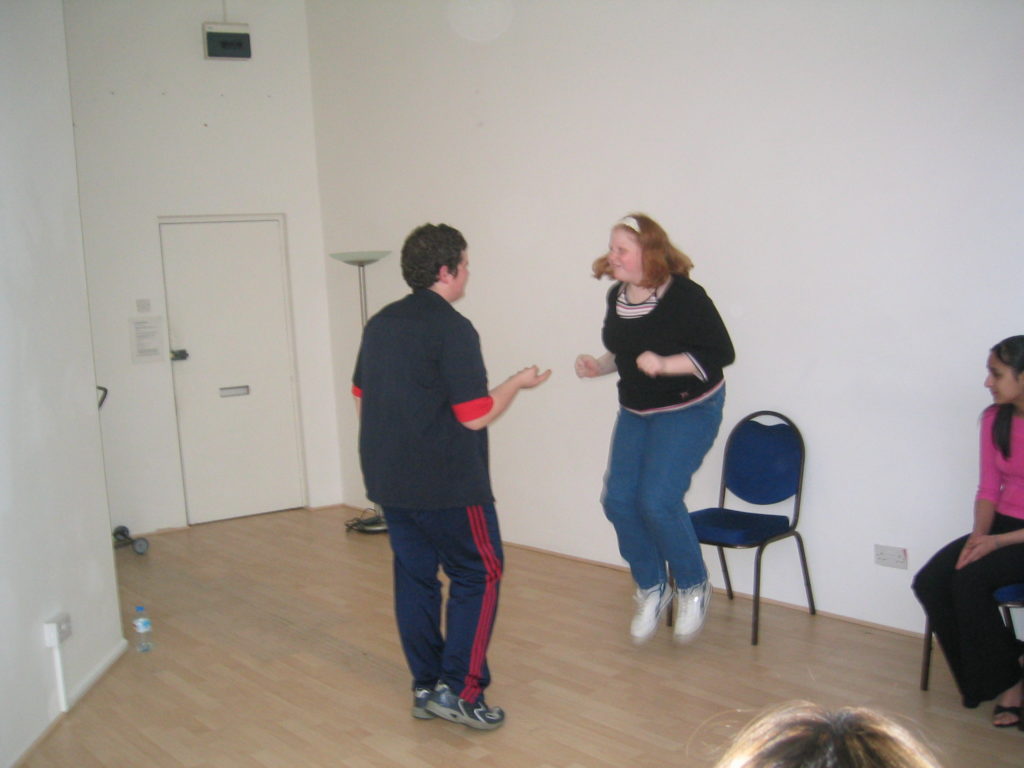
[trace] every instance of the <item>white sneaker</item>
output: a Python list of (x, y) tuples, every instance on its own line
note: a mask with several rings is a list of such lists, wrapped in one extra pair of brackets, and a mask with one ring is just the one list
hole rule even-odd
[(688, 643), (698, 636), (704, 624), (712, 592), (710, 582), (706, 580), (700, 584), (678, 590), (676, 605), (676, 614), (674, 622), (674, 641), (683, 644)]
[(647, 589), (637, 589), (634, 598), (637, 604), (637, 609), (631, 624), (630, 633), (635, 643), (642, 643), (647, 641), (655, 632), (665, 608), (671, 600), (672, 593), (663, 583)]

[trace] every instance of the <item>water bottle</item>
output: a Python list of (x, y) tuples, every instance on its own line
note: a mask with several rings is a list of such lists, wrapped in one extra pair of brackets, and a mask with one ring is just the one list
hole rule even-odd
[(152, 622), (145, 612), (144, 606), (139, 605), (135, 607), (135, 616), (132, 623), (135, 631), (135, 647), (138, 652), (147, 652), (151, 650), (153, 646), (152, 637)]

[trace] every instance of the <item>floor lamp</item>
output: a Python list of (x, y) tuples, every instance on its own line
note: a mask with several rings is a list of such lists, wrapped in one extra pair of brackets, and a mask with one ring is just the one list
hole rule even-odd
[[(388, 255), (391, 251), (356, 251), (333, 253), (329, 255), (335, 259), (358, 268), (361, 318), (361, 324), (364, 329), (368, 319), (366, 289), (365, 268)], [(371, 516), (362, 516), (350, 521), (346, 525), (347, 529), (367, 533), (380, 533), (388, 531), (386, 521), (380, 506), (374, 504)]]

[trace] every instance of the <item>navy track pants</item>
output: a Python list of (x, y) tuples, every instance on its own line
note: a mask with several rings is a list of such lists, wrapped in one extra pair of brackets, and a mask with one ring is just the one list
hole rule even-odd
[[(486, 656), (496, 614), (504, 559), (496, 511), (493, 504), (434, 510), (411, 510), (384, 506), (394, 561), (394, 589), (396, 618), (402, 646), (413, 677), (413, 688), (432, 687), (439, 681), (446, 683), (458, 696), (474, 703), (491, 681)], [(438, 576), (439, 566), (450, 580), (445, 617), (445, 633), (441, 629), (442, 586)]]

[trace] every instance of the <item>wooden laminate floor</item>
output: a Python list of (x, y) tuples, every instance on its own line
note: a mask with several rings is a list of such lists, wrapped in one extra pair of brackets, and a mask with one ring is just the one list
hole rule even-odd
[(147, 556), (120, 549), (116, 554), (125, 628), (133, 605), (145, 604), (154, 621), (156, 648), (148, 654), (128, 651), (24, 759), (21, 768), (150, 768), (432, 767), (476, 764), (512, 768), (694, 768), (711, 765), (735, 733), (764, 706), (791, 699), (808, 699), (827, 706), (867, 705), (897, 716), (936, 749), (946, 767), (1024, 766), (1024, 733), (989, 726), (990, 707), (963, 710), (940, 653), (933, 660), (931, 692), (918, 691), (921, 639), (774, 605), (762, 607), (761, 645), (749, 646), (750, 600), (715, 594), (704, 635), (690, 647), (674, 647), (664, 626), (649, 644), (634, 648), (628, 636), (632, 587), (625, 571), (509, 546), (497, 625), (489, 657), (494, 678), (487, 700), (508, 712), (504, 728), (482, 733), (439, 720), (421, 721), (410, 717), (409, 679), (395, 631), (390, 594), (390, 554), (387, 536), (344, 532), (353, 509), (293, 510), (152, 535)]

